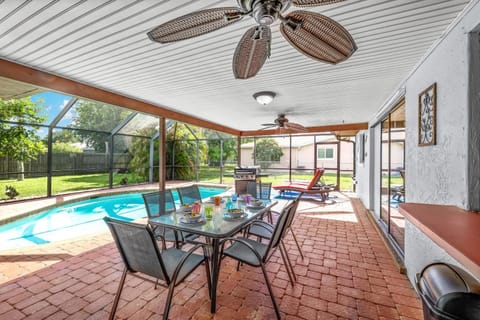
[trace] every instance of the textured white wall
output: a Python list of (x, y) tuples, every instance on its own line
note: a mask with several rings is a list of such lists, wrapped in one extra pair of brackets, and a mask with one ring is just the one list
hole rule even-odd
[(380, 178), (375, 173), (375, 143), (375, 137), (373, 133), (374, 129), (368, 129), (370, 130), (360, 131), (356, 138), (357, 144), (360, 138), (360, 133), (365, 134), (365, 147), (364, 145), (365, 154), (364, 163), (358, 163), (358, 153), (356, 159), (356, 179), (357, 183), (356, 188), (356, 193), (366, 208), (374, 212), (374, 196), (377, 191), (380, 192), (374, 187), (375, 180)]
[[(480, 5), (478, 1), (469, 13), (458, 23), (406, 82), (406, 169), (406, 196), (409, 202), (456, 205), (462, 208), (467, 208), (468, 183), (467, 179), (468, 123), (468, 33), (480, 23)], [(418, 94), (435, 82), (437, 83), (437, 144), (433, 146), (418, 147)], [(409, 180), (409, 176), (415, 177)]]
[[(412, 284), (415, 283), (415, 275), (420, 272), (427, 265), (433, 262), (445, 262), (459, 267), (468, 272), (468, 270), (457, 261), (450, 256), (444, 249), (439, 246), (409, 221), (406, 221), (405, 236), (405, 246), (409, 248), (405, 252), (405, 261), (408, 261), (407, 271), (407, 275)], [(470, 273), (474, 278), (475, 274)]]
[[(406, 201), (431, 204), (455, 205), (461, 208), (467, 208), (469, 204), (468, 193), (469, 189), (468, 172), (480, 168), (480, 161), (469, 168), (468, 158), (469, 142), (480, 142), (480, 131), (478, 123), (469, 119), (469, 100), (480, 101), (480, 88), (469, 89), (469, 83), (480, 83), (480, 70), (469, 70), (469, 32), (480, 30), (480, 0), (473, 0), (468, 12), (449, 32), (439, 44), (405, 81), (406, 123), (406, 159), (405, 163), (406, 175)], [(412, 282), (416, 273), (429, 263), (436, 261), (447, 262), (462, 267), (459, 263), (417, 228), (407, 221), (405, 237), (405, 257), (404, 261), (409, 277)], [(365, 206), (374, 211), (374, 215), (378, 219), (380, 203), (380, 133), (379, 126), (369, 128), (368, 135), (370, 153), (364, 166), (358, 166), (357, 174), (359, 181), (357, 192)], [(418, 147), (418, 94), (434, 83), (437, 83), (437, 144), (433, 146)], [(473, 116), (480, 111), (474, 108), (472, 119), (479, 119)], [(381, 118), (377, 117), (371, 121), (371, 125)], [(470, 188), (475, 184), (470, 181)]]
[[(479, 130), (475, 128), (469, 128), (469, 74), (475, 71), (477, 79), (480, 75), (480, 70), (469, 70), (469, 34), (480, 22), (480, 3), (479, 0), (443, 40), (411, 76), (406, 82), (406, 201), (412, 202), (447, 205), (453, 205), (463, 208), (468, 208), (468, 142), (469, 130)], [(448, 262), (466, 269), (423, 233), (407, 221), (405, 237), (405, 263), (410, 281), (426, 265), (435, 261)], [(435, 82), (437, 83), (437, 144), (434, 146), (418, 147), (418, 94)]]

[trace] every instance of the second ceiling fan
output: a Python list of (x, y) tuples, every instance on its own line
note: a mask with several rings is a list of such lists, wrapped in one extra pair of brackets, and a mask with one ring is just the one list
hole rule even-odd
[(271, 33), (270, 25), (278, 19), (281, 21), (280, 30), (286, 40), (301, 53), (313, 59), (332, 64), (336, 64), (347, 59), (356, 51), (357, 47), (351, 35), (342, 25), (328, 17), (314, 12), (299, 10), (291, 12), (284, 16), (282, 15), (290, 6), (307, 7), (323, 5), (344, 1), (345, 0), (237, 0), (238, 7), (227, 7), (215, 8), (197, 11), (174, 19), (160, 25), (148, 32), (149, 38), (153, 41), (164, 43), (174, 42), (199, 36), (216, 30), (239, 21), (246, 16), (252, 16), (257, 24), (246, 31), (238, 44), (233, 57), (233, 72), (236, 79), (247, 79), (256, 75), (270, 55)]
[(263, 128), (261, 129), (264, 130), (273, 128), (277, 128), (281, 131), (284, 129), (289, 129), (296, 132), (305, 132), (309, 131), (302, 125), (297, 123), (291, 122), (286, 118), (285, 114), (279, 114), (277, 118), (274, 121), (274, 123), (270, 123), (262, 124)]

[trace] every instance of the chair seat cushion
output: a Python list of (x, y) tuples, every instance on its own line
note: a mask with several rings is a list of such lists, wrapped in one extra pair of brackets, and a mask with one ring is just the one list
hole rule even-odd
[(302, 189), (309, 190), (308, 185), (307, 183), (303, 184), (304, 183), (289, 183), (291, 184), (274, 186), (273, 189), (277, 190), (281, 190), (298, 189)]
[[(261, 265), (262, 262), (258, 260), (258, 259), (254, 252), (248, 247), (244, 244), (238, 241), (234, 241), (231, 246), (225, 249), (223, 253), (225, 255), (241, 261), (249, 265), (257, 267)], [(255, 249), (258, 253), (263, 260), (264, 258), (268, 247), (267, 245), (251, 239), (245, 238), (238, 238), (247, 243)]]
[(270, 224), (267, 225), (270, 227), (254, 224), (248, 229), (248, 234), (256, 236), (267, 239), (270, 239), (272, 235), (274, 226)]
[[(184, 251), (172, 247), (166, 250), (162, 251), (161, 255), (165, 266), (166, 271), (170, 279), (173, 277), (173, 274), (179, 262), (187, 253)], [(199, 255), (194, 253), (188, 257), (180, 270), (179, 274), (177, 278), (176, 284), (180, 283), (183, 279), (191, 273), (196, 267), (202, 263), (204, 259), (203, 255)]]

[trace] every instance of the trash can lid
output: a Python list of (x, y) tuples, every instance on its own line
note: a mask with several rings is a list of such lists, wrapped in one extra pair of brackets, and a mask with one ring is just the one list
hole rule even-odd
[(436, 307), (443, 312), (448, 314), (455, 318), (466, 320), (480, 320), (480, 294), (468, 292), (453, 292), (442, 296), (438, 301)]

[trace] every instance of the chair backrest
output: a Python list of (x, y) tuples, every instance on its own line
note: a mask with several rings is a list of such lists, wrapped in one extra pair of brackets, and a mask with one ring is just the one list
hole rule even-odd
[(160, 251), (158, 247), (151, 228), (147, 225), (133, 223), (119, 220), (108, 217), (104, 217), (104, 221), (107, 223), (127, 270), (133, 273), (140, 272), (158, 279), (164, 279), (169, 285), (170, 281), (162, 260)]
[(268, 248), (263, 258), (265, 261), (269, 255), (270, 250), (275, 248), (279, 245), (286, 228), (287, 223), (290, 218), (294, 213), (292, 209), (295, 205), (294, 201), (285, 206), (282, 210), (275, 225), (273, 232), (268, 244)]
[(257, 188), (258, 188), (257, 182), (253, 181), (248, 181), (247, 184), (246, 189), (246, 193), (249, 194), (255, 198), (257, 198), (257, 194), (258, 192)]
[(151, 218), (159, 216), (163, 214), (168, 214), (176, 211), (175, 202), (171, 190), (167, 189), (168, 190), (150, 192), (148, 193), (143, 193), (142, 195), (145, 205), (147, 212), (148, 217)]
[(190, 186), (177, 188), (177, 190), (181, 204), (184, 205), (190, 204), (197, 201), (201, 202), (201, 197), (200, 192), (197, 185), (192, 185)]
[(323, 175), (325, 170), (323, 169), (317, 169), (312, 179), (309, 184), (308, 183), (307, 189), (311, 189), (316, 185), (317, 185), (320, 179)]
[(286, 222), (286, 226), (284, 230), (284, 234), (286, 233), (287, 229), (291, 227), (293, 221), (296, 214), (297, 209), (300, 202), (300, 198), (302, 197), (302, 194), (299, 194), (296, 199), (295, 198), (291, 204), (293, 208), (289, 209), (293, 212), (291, 213)]
[(251, 195), (255, 198), (265, 200), (270, 200), (272, 183), (258, 183), (254, 181), (248, 181), (247, 184), (247, 194)]

